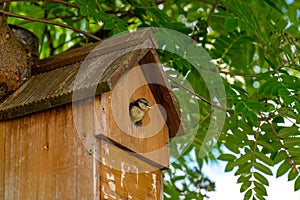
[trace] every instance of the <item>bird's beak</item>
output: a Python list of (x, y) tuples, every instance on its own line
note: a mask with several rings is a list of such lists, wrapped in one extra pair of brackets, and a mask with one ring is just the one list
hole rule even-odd
[(149, 109), (153, 108), (150, 106), (152, 105), (150, 105), (145, 106)]

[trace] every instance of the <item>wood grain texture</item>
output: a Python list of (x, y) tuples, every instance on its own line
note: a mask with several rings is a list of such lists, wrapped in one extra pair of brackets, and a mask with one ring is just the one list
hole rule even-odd
[(3, 200), (4, 198), (4, 194), (5, 176), (5, 122), (0, 122), (0, 200)]
[(69, 65), (84, 60), (89, 53), (97, 46), (101, 43), (98, 42), (93, 44), (82, 47), (81, 47), (64, 52), (58, 55), (51, 56), (47, 58), (38, 61), (37, 65), (36, 67), (32, 69), (32, 74), (35, 75), (41, 73), (47, 72), (62, 66)]
[(141, 45), (148, 39), (150, 39), (152, 43), (146, 46), (152, 48), (156, 47), (151, 29), (143, 29), (138, 31), (130, 33), (124, 34), (120, 34), (116, 36), (110, 38), (103, 41), (92, 44), (67, 51), (62, 53), (58, 55), (51, 56), (47, 58), (38, 61), (37, 67), (33, 68), (32, 73), (37, 74), (45, 72), (64, 66), (72, 64), (78, 62), (83, 61), (87, 57), (90, 59), (96, 57), (115, 52), (121, 49), (125, 49), (132, 46)]
[[(1, 177), (1, 193), (7, 199), (100, 199), (99, 165), (91, 154), (89, 154), (78, 135), (77, 131), (74, 125), (71, 104), (54, 109), (7, 121), (0, 124), (1, 134), (1, 138), (3, 135), (3, 124), (5, 124), (5, 139), (3, 144), (0, 141), (0, 156), (1, 166), (4, 166), (4, 177)], [(82, 112), (85, 112), (85, 108), (89, 104), (83, 103), (80, 104)], [(0, 176), (3, 176), (3, 169), (0, 167)], [(3, 160), (3, 145), (5, 150)], [(3, 188), (3, 180), (5, 180)]]
[[(99, 122), (105, 131), (97, 133), (98, 136), (103, 135), (108, 138), (130, 150), (139, 154), (155, 162), (163, 168), (168, 168), (169, 162), (169, 152), (168, 147), (169, 137), (169, 133), (167, 125), (163, 120), (163, 116), (159, 107), (151, 110), (145, 115), (142, 122), (144, 126), (140, 127), (135, 126), (130, 120), (129, 113), (129, 103), (139, 98), (146, 98), (153, 106), (157, 105), (156, 100), (147, 84), (140, 67), (136, 66), (133, 70), (132, 74), (128, 74), (127, 78), (124, 76), (116, 85), (114, 90), (101, 94), (101, 100), (95, 98), (95, 108), (97, 108), (99, 113), (105, 113), (102, 117), (100, 122)], [(100, 108), (106, 108), (104, 110), (98, 109)], [(102, 105), (104, 101), (106, 105)]]
[[(1, 183), (0, 181), (2, 199), (104, 199), (162, 199), (162, 173), (157, 161), (163, 161), (164, 165), (168, 163), (168, 151), (164, 148), (164, 154), (148, 157), (132, 151), (145, 152), (166, 146), (168, 139), (168, 131), (166, 125), (159, 134), (146, 139), (138, 138), (131, 138), (114, 127), (108, 127), (114, 124), (109, 122), (107, 105), (110, 101), (109, 97), (101, 98), (107, 94), (79, 102), (73, 105), (70, 104), (34, 114), (0, 123), (0, 133), (1, 138), (0, 145), (0, 169)], [(105, 137), (112, 136), (124, 145), (130, 147), (130, 151), (126, 151), (108, 140), (100, 140), (95, 137), (100, 130), (110, 132)], [(155, 103), (146, 85), (131, 97), (134, 98), (143, 95)], [(148, 115), (145, 119), (144, 124), (151, 123)]]
[(101, 167), (101, 199), (154, 199), (152, 200), (162, 199), (163, 192), (162, 187), (162, 172), (158, 169), (128, 153), (117, 147), (111, 143), (103, 140), (101, 140), (101, 160), (102, 158)]

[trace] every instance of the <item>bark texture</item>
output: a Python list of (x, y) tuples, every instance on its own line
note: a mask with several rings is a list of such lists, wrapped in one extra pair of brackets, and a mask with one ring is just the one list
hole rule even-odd
[(6, 21), (6, 17), (0, 14), (0, 102), (4, 101), (6, 98), (16, 90), (30, 77), (31, 73), (30, 65), (33, 65), (29, 59), (30, 55), (29, 56), (24, 47), (19, 41), (8, 26)]

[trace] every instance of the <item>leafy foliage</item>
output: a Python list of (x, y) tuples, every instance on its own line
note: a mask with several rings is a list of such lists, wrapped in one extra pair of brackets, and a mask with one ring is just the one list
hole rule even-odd
[[(244, 199), (263, 199), (267, 196), (268, 176), (274, 175), (278, 177), (287, 175), (289, 181), (294, 181), (294, 190), (300, 190), (300, 130), (300, 102), (299, 27), (300, 23), (299, 12), (300, 2), (279, 0), (255, 0), (251, 1), (239, 0), (216, 0), (212, 1), (200, 0), (150, 0), (111, 0), (107, 1), (93, 0), (76, 0), (74, 1), (63, 1), (70, 4), (48, 1), (16, 2), (10, 3), (10, 12), (30, 16), (34, 13), (35, 18), (42, 18), (71, 26), (85, 31), (99, 38), (104, 39), (124, 30), (136, 30), (137, 28), (150, 26), (168, 28), (184, 33), (192, 38), (209, 53), (217, 67), (225, 85), (227, 98), (227, 116), (224, 128), (215, 148), (219, 151), (226, 149), (226, 153), (220, 155), (218, 159), (227, 162), (226, 171), (234, 171), (238, 181), (241, 185), (240, 192), (244, 193)], [(203, 162), (216, 159), (214, 153), (209, 152), (207, 157), (203, 159), (187, 159), (192, 152), (199, 152), (213, 112), (215, 108), (186, 91), (186, 102), (199, 105), (201, 116), (197, 115), (188, 104), (182, 107), (186, 117), (197, 120), (197, 134), (194, 140), (193, 147), (186, 151), (182, 158), (172, 164), (170, 171), (166, 172), (165, 193), (166, 197), (176, 197), (181, 196), (187, 199), (195, 199), (202, 198), (207, 194), (202, 190), (211, 191), (215, 187), (201, 172)], [(39, 22), (39, 20), (26, 20), (18, 18), (9, 18), (9, 22), (26, 28), (35, 32), (40, 39), (41, 58), (67, 50), (66, 49), (87, 44), (96, 40), (72, 30)], [(169, 52), (159, 51), (161, 61), (170, 67), (168, 73), (172, 74), (173, 69), (184, 77), (183, 81), (188, 81), (198, 96), (210, 100), (208, 91), (201, 77), (185, 59)], [(273, 166), (277, 166), (276, 175), (272, 172)], [(196, 168), (190, 167), (190, 163), (196, 163)], [(188, 176), (182, 176), (182, 172)]]
[(207, 196), (207, 192), (214, 191), (215, 186), (214, 182), (213, 182), (202, 174), (201, 170), (202, 166), (201, 166), (203, 162), (199, 163), (195, 163), (195, 166), (190, 166), (191, 160), (192, 159), (190, 155), (185, 156), (180, 158), (172, 163), (172, 168), (164, 174), (164, 181), (165, 179), (164, 185), (165, 199), (174, 199), (174, 197), (178, 198), (178, 199), (182, 198), (189, 199), (202, 199)]

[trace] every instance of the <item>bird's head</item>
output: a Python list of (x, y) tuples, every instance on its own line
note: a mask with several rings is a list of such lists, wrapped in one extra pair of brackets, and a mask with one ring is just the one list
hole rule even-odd
[(147, 111), (151, 109), (151, 105), (150, 104), (146, 99), (142, 98), (141, 98), (137, 100), (137, 103), (140, 108), (145, 111)]

